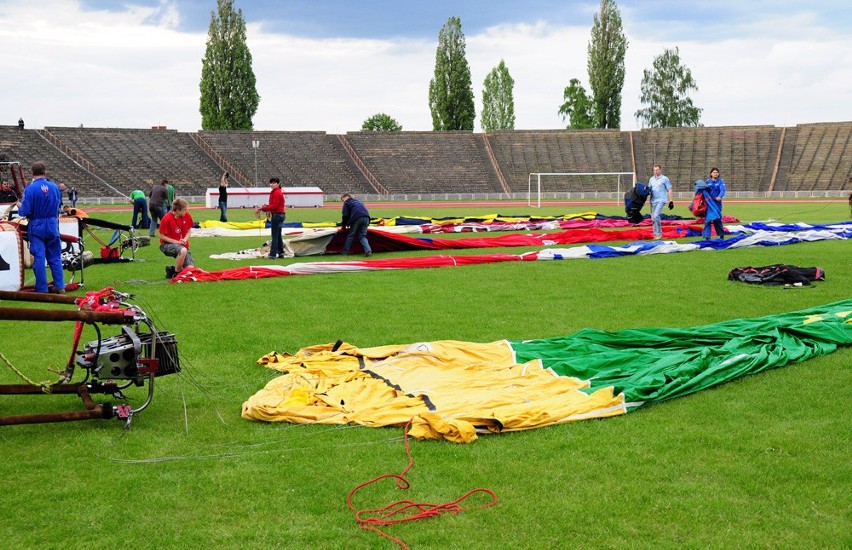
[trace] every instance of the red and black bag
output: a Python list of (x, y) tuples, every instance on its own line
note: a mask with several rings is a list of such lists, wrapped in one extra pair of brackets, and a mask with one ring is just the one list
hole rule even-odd
[(691, 203), (688, 207), (694, 216), (699, 217), (705, 217), (707, 210), (707, 206), (705, 198), (703, 192), (700, 191), (695, 193)]

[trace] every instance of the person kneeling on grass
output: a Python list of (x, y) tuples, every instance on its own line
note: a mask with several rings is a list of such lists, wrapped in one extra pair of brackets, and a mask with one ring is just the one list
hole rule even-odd
[(193, 258), (189, 250), (189, 239), (193, 222), (192, 218), (188, 211), (188, 205), (186, 200), (179, 198), (174, 200), (171, 210), (161, 219), (159, 230), (160, 240), (160, 250), (167, 256), (176, 258), (175, 265), (166, 267), (166, 278), (172, 279), (186, 267), (194, 266)]

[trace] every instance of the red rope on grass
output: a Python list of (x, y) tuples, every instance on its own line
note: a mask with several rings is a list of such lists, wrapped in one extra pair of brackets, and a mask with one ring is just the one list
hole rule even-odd
[[(488, 489), (480, 488), (470, 490), (460, 497), (452, 501), (443, 504), (419, 503), (409, 500), (399, 500), (381, 508), (357, 510), (352, 503), (354, 495), (362, 488), (382, 480), (390, 478), (395, 479), (398, 487), (402, 490), (407, 490), (411, 485), (404, 475), (413, 467), (414, 461), (411, 454), (408, 431), (411, 424), (410, 419), (404, 429), (405, 452), (409, 460), (408, 464), (400, 474), (387, 473), (362, 483), (351, 490), (347, 498), (347, 504), (354, 513), (359, 528), (377, 533), (382, 536), (395, 542), (407, 550), (408, 546), (400, 539), (384, 532), (378, 527), (391, 525), (434, 517), (447, 512), (458, 513), (464, 510), (492, 507), (497, 504), (497, 498), (494, 492)], [(462, 508), (461, 502), (476, 493), (486, 493), (492, 497), (492, 501), (484, 505), (470, 508)]]

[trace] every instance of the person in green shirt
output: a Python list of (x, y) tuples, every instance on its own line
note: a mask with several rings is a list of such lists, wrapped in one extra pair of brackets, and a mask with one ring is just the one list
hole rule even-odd
[[(130, 192), (130, 201), (133, 205), (133, 212), (131, 226), (137, 229), (147, 229), (150, 225), (150, 219), (148, 213), (148, 208), (146, 196), (142, 190), (137, 189)], [(137, 222), (140, 218), (139, 213), (141, 213), (141, 224), (137, 226)]]
[(166, 212), (170, 211), (173, 203), (175, 199), (175, 190), (174, 186), (170, 183), (168, 181), (164, 180), (167, 192), (167, 200), (164, 206), (165, 213)]

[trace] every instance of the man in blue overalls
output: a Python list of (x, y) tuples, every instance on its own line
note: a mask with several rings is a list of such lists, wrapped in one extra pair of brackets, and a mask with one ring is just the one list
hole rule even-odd
[(58, 217), (62, 197), (58, 186), (45, 177), (46, 167), (43, 162), (35, 162), (32, 166), (33, 182), (25, 188), (18, 212), (19, 216), (28, 218), (27, 233), (30, 252), (34, 258), (35, 292), (49, 292), (45, 263), (49, 265), (53, 277), (54, 293), (65, 294), (65, 285), (61, 259), (61, 244)]

